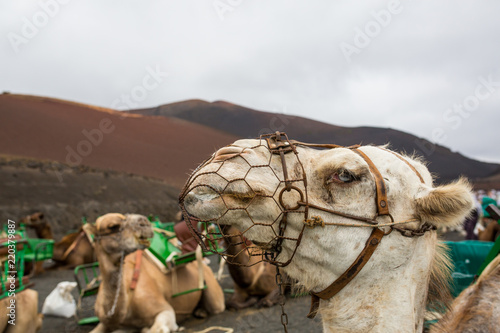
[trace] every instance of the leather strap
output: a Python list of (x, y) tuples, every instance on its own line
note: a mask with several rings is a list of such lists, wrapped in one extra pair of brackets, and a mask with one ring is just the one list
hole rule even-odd
[(410, 168), (418, 177), (421, 182), (421, 183), (425, 183), (422, 176), (421, 175), (416, 169), (415, 167), (399, 154), (395, 152), (389, 150), (382, 147), (378, 147), (383, 150), (391, 153), (401, 160), (402, 161), (406, 163)]
[(136, 258), (134, 270), (132, 278), (132, 280), (129, 287), (131, 291), (132, 290), (135, 290), (139, 278), (141, 266), (142, 258), (143, 254), (143, 250), (141, 249), (140, 249), (136, 251)]
[(385, 233), (378, 228), (374, 228), (363, 249), (351, 266), (337, 279), (325, 289), (317, 293), (312, 293), (310, 313), (306, 316), (311, 319), (315, 317), (319, 307), (319, 299), (327, 300), (334, 296), (348, 284), (351, 280), (355, 278), (369, 260), (376, 249)]
[(371, 173), (375, 179), (376, 189), (376, 202), (378, 215), (389, 215), (389, 209), (387, 197), (387, 192), (383, 178), (381, 174), (369, 157), (365, 153), (358, 149), (353, 149), (351, 150), (359, 155), (365, 160), (369, 167)]
[(75, 239), (64, 253), (62, 259), (60, 260), (65, 261), (70, 254), (74, 251), (79, 243), (83, 238), (85, 235), (84, 231), (82, 230), (78, 235), (76, 239)]
[(360, 147), (360, 145), (356, 145), (348, 146), (347, 147), (339, 145), (333, 144), (319, 144), (305, 143), (300, 141), (294, 140), (289, 140), (290, 144), (295, 145), (299, 145), (307, 147), (318, 148), (332, 149), (341, 148), (354, 149)]

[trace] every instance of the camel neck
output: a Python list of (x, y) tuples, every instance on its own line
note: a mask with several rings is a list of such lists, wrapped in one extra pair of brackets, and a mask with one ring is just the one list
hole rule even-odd
[(321, 301), (320, 312), (325, 333), (334, 332), (352, 333), (357, 332), (421, 332), (423, 327), (423, 317), (427, 292), (425, 284), (415, 285), (411, 277), (402, 277), (397, 274), (390, 277), (395, 281), (389, 283), (385, 281), (372, 285), (368, 288), (355, 283), (343, 290), (329, 301)]
[(109, 254), (105, 253), (100, 245), (96, 244), (95, 248), (100, 267), (100, 271), (102, 278), (101, 287), (108, 293), (114, 295), (116, 292), (117, 288), (123, 289), (121, 285), (119, 285), (120, 279), (120, 275), (123, 274), (121, 267), (123, 264), (124, 257), (121, 253), (117, 253)]
[(329, 300), (320, 302), (320, 312), (323, 322), (324, 332), (371, 332), (375, 333), (382, 332), (421, 332), (423, 328), (424, 315), (430, 274), (430, 262), (415, 251), (412, 259), (407, 261), (404, 265), (393, 267), (378, 267), (379, 272), (372, 272), (368, 274), (360, 274), (335, 296)]
[(96, 243), (95, 249), (100, 267), (100, 273), (102, 279), (96, 303), (96, 313), (99, 318), (106, 318), (106, 322), (119, 322), (124, 319), (128, 312), (122, 310), (127, 308), (122, 304), (127, 304), (128, 300), (128, 296), (124, 284), (124, 273), (123, 269), (124, 261), (124, 254), (120, 253), (107, 254), (103, 250), (100, 244)]

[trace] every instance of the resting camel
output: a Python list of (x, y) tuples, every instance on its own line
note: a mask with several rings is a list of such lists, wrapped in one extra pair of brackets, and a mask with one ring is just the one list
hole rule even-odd
[(113, 213), (98, 218), (93, 229), (95, 236), (95, 250), (99, 262), (102, 279), (95, 306), (95, 311), (101, 323), (91, 332), (106, 332), (122, 329), (138, 329), (149, 328), (148, 332), (171, 332), (177, 330), (177, 322), (187, 318), (196, 310), (197, 306), (201, 306), (209, 313), (215, 314), (221, 312), (225, 309), (223, 292), (209, 267), (203, 264), (202, 271), (207, 289), (199, 290), (176, 297), (172, 297), (175, 292), (185, 291), (198, 288), (200, 280), (197, 260), (182, 266), (178, 266), (167, 274), (163, 274), (160, 270), (151, 260), (149, 256), (142, 257), (142, 250), (149, 246), (148, 238), (153, 237), (153, 231), (148, 219), (141, 215), (124, 215)]
[[(56, 265), (50, 268), (58, 268), (62, 269), (67, 268), (72, 268), (82, 264), (95, 262), (95, 257), (93, 247), (82, 227), (77, 232), (66, 235), (58, 242), (54, 244), (53, 260), (55, 261)], [(44, 214), (39, 212), (23, 218), (20, 222), (25, 224), (26, 226), (34, 229), (38, 238), (45, 239), (53, 239), (52, 229), (48, 222), (44, 218)], [(37, 262), (35, 272), (42, 272), (42, 262)]]
[[(38, 313), (38, 292), (31, 289), (25, 289), (15, 295), (15, 298), (7, 297), (0, 301), (0, 332), (11, 333), (33, 333), (38, 331), (42, 325), (43, 315)], [(10, 311), (9, 306), (11, 306), (11, 299), (15, 299), (15, 318), (9, 317)], [(16, 325), (8, 322), (14, 319), (13, 323)]]
[[(271, 306), (275, 304), (279, 301), (278, 297), (279, 293), (275, 278), (276, 268), (267, 262), (260, 262), (254, 257), (249, 256), (245, 250), (246, 244), (237, 240), (235, 237), (226, 236), (224, 239), (227, 244), (227, 253), (230, 257), (227, 264), (228, 270), (234, 282), (234, 293), (227, 302), (227, 306), (237, 309), (243, 309), (257, 304), (261, 306)], [(224, 235), (235, 235), (239, 233), (235, 227), (226, 227), (224, 231)]]
[(383, 147), (367, 146), (340, 147), (335, 145), (320, 145), (306, 144), (287, 139), (282, 132), (255, 140), (240, 140), (219, 150), (192, 174), (180, 196), (180, 203), (191, 222), (214, 222), (235, 227), (264, 251), (274, 253), (275, 257), (267, 256), (265, 260), (283, 266), (281, 270), (313, 294), (310, 318), (317, 312), (321, 315), (324, 332), (422, 332), (426, 302), (442, 304), (449, 296), (448, 283), (450, 278), (449, 261), (437, 239), (435, 227), (459, 225), (474, 206), (470, 186), (464, 178), (450, 184), (434, 187), (431, 174), (419, 159), (397, 154)]
[(500, 288), (500, 256), (497, 256), (485, 269), (476, 282), (463, 291), (453, 302), (450, 309), (441, 320), (431, 328), (430, 333), (452, 333), (459, 332), (464, 333), (483, 332), (496, 333), (500, 332), (500, 293), (498, 292)]
[(79, 265), (95, 262), (96, 258), (93, 246), (83, 228), (89, 228), (87, 223), (76, 232), (66, 235), (58, 242), (54, 244), (54, 248), (53, 259), (57, 265), (53, 266), (62, 269), (69, 268), (73, 268)]
[[(45, 215), (41, 212), (37, 212), (33, 214), (28, 215), (20, 220), (20, 223), (24, 224), (25, 226), (34, 230), (38, 238), (43, 239), (53, 239), (52, 229), (49, 223), (45, 219)], [(33, 273), (33, 262), (26, 262), (26, 273), (30, 273), (39, 274), (44, 272), (43, 264), (42, 261), (35, 262), (34, 269)]]
[(38, 212), (33, 214), (32, 214), (25, 217), (20, 220), (20, 223), (24, 223), (26, 227), (33, 228), (38, 238), (45, 239), (53, 239), (53, 235), (52, 230), (50, 224), (46, 221), (43, 213)]

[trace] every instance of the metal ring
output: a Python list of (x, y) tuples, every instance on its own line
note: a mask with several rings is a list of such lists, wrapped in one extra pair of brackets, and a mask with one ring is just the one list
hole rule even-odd
[[(386, 236), (390, 234), (391, 234), (394, 229), (394, 227), (393, 226), (389, 226), (389, 231), (384, 231), (384, 230), (379, 228), (380, 230), (384, 232), (384, 236)], [(378, 216), (389, 216), (392, 223), (396, 222), (395, 221), (393, 217), (389, 212), (388, 214), (380, 215)]]
[(285, 187), (280, 191), (279, 198), (279, 202), (281, 206), (287, 210), (298, 210), (300, 207), (300, 205), (297, 201), (297, 205), (293, 207), (288, 207), (283, 201), (283, 194), (285, 191), (289, 192), (292, 190), (294, 190), (299, 193), (300, 197), (300, 200), (298, 201), (303, 202), (304, 200), (304, 196), (302, 190), (295, 186), (290, 186), (290, 188), (288, 190), (287, 187)]

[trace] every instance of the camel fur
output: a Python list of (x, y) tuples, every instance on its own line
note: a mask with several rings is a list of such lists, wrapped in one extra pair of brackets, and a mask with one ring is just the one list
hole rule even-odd
[[(43, 239), (53, 239), (53, 235), (51, 227), (49, 223), (45, 219), (44, 213), (40, 212), (36, 212), (35, 214), (28, 215), (20, 220), (20, 223), (25, 225), (25, 226), (34, 230), (38, 238)], [(32, 273), (36, 274), (40, 274), (44, 272), (43, 263), (42, 261), (37, 261), (34, 266), (34, 272), (33, 270), (33, 266), (32, 262), (26, 263), (26, 273), (28, 274)]]
[(457, 332), (464, 333), (476, 333), (483, 332), (496, 333), (500, 332), (500, 292), (500, 256), (497, 256), (485, 269), (477, 281), (461, 292), (461, 293), (453, 302), (450, 309), (439, 322), (431, 328), (431, 333), (453, 333)]
[[(442, 303), (447, 296), (447, 282), (450, 278), (450, 263), (438, 241), (436, 231), (431, 230), (418, 237), (405, 237), (395, 230), (383, 237), (374, 254), (357, 276), (344, 288), (332, 298), (320, 301), (319, 312), (322, 318), (324, 332), (422, 332), (427, 301)], [(234, 226), (255, 244), (271, 245), (278, 233), (278, 223), (273, 223), (282, 213), (278, 196), (284, 185), (281, 157), (268, 151), (266, 140), (240, 140), (217, 152), (191, 176), (193, 181), (185, 191), (184, 204), (188, 214), (202, 220), (217, 220), (218, 224)], [(380, 172), (386, 184), (389, 210), (395, 221), (404, 221), (415, 218), (419, 221), (398, 226), (415, 231), (425, 224), (439, 227), (459, 225), (473, 208), (471, 188), (464, 178), (451, 184), (434, 187), (431, 174), (419, 159), (403, 156), (422, 176), (423, 184), (412, 169), (391, 151), (373, 146), (363, 146), (358, 149), (368, 156)], [(302, 169), (307, 176), (308, 203), (368, 219), (376, 216), (375, 181), (366, 161), (349, 148), (320, 150), (297, 145), (297, 155), (288, 152), (284, 157), (290, 179), (302, 179)], [(301, 241), (293, 258), (296, 242), (284, 240), (282, 250), (277, 259), (285, 262), (292, 257), (291, 263), (282, 269), (289, 277), (299, 282), (306, 290), (317, 292), (324, 290), (351, 266), (362, 249), (373, 227), (352, 227), (329, 225), (304, 229)], [(311, 208), (308, 216), (318, 216), (325, 222), (352, 224), (366, 224), (354, 219)], [(285, 236), (297, 239), (303, 227), (304, 214), (289, 214)], [(293, 192), (284, 199), (288, 207), (294, 207), (300, 198)], [(227, 207), (239, 204), (247, 208), (228, 211)], [(388, 217), (376, 217), (379, 223), (391, 222)], [(305, 191), (302, 181), (293, 183)]]
[(45, 216), (41, 211), (36, 213), (32, 214), (25, 217), (20, 220), (20, 224), (25, 224), (26, 227), (33, 228), (38, 238), (43, 239), (53, 239), (53, 235), (51, 227), (49, 223), (45, 220)]
[[(59, 269), (73, 268), (79, 265), (95, 262), (95, 258), (93, 246), (86, 236), (80, 239), (78, 239), (84, 228), (80, 228), (77, 232), (66, 235), (58, 242), (54, 243), (54, 251), (52, 259), (55, 261), (55, 265), (49, 268), (52, 269), (56, 268)], [(38, 212), (27, 216), (19, 221), (30, 228), (34, 229), (38, 238), (45, 239), (53, 239), (53, 233), (50, 225), (45, 219), (43, 213)], [(38, 273), (43, 272), (42, 262), (36, 262), (35, 272)], [(72, 250), (67, 252), (76, 240), (77, 242)]]
[[(123, 329), (145, 329), (141, 332), (172, 332), (178, 329), (177, 322), (187, 318), (199, 307), (212, 314), (221, 313), (225, 308), (223, 292), (212, 273), (209, 267), (203, 264), (202, 270), (207, 288), (172, 298), (173, 293), (197, 288), (199, 282), (198, 277), (198, 263), (194, 261), (177, 268), (165, 275), (145, 256), (143, 257), (138, 280), (134, 291), (130, 287), (135, 268), (136, 250), (143, 249), (150, 245), (148, 239), (154, 235), (150, 222), (143, 216), (136, 215), (106, 214), (97, 220), (93, 231), (96, 236), (95, 249), (99, 263), (102, 279), (95, 306), (95, 311), (101, 323), (91, 332), (107, 332)], [(177, 280), (177, 287), (174, 291), (175, 285), (173, 279)], [(125, 258), (121, 269), (122, 256)]]
[[(93, 245), (84, 233), (83, 226), (78, 231), (64, 236), (60, 241), (54, 244), (54, 248), (53, 259), (56, 263), (53, 268), (63, 269), (70, 268), (89, 263), (95, 262), (96, 258)], [(73, 246), (74, 246), (71, 250), (67, 250)]]
[[(0, 301), (0, 332), (5, 333), (36, 333), (42, 326), (43, 315), (38, 313), (38, 292), (31, 289), (26, 289), (16, 294), (14, 298), (8, 297), (5, 298)], [(9, 324), (8, 321), (12, 319), (8, 317), (9, 311), (8, 307), (11, 303), (11, 299), (15, 299), (15, 325)]]

